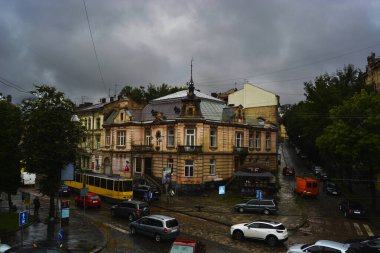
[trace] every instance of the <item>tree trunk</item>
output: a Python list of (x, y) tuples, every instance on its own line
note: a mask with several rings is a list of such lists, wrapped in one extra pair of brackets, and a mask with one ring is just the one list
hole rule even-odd
[(55, 227), (55, 205), (54, 200), (55, 202), (55, 196), (54, 194), (50, 194), (49, 209), (49, 213), (47, 231), (47, 241), (54, 241)]
[(9, 208), (9, 212), (12, 212), (13, 208), (13, 204), (11, 194), (9, 193), (7, 193), (8, 204)]

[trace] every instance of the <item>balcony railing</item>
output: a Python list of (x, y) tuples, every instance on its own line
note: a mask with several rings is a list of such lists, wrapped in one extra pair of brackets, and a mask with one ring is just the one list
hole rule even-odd
[(248, 154), (248, 147), (233, 147), (234, 151), (234, 153), (244, 154)]
[(202, 146), (180, 146), (179, 144), (177, 151), (181, 153), (201, 153), (202, 151)]
[(136, 152), (146, 152), (153, 151), (153, 146), (149, 145), (132, 145), (131, 150), (131, 151)]

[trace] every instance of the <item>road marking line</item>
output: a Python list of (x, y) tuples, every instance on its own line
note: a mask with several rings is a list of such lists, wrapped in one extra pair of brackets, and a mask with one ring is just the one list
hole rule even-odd
[(355, 223), (353, 224), (356, 231), (357, 235), (362, 236), (363, 234), (358, 223)]
[(363, 226), (365, 229), (369, 237), (370, 236), (374, 236), (374, 235), (370, 228), (367, 224), (363, 224)]
[(352, 233), (352, 230), (349, 223), (345, 221), (344, 224), (344, 225), (346, 229), (349, 233)]
[(108, 223), (104, 223), (104, 225), (105, 225), (122, 233), (129, 234), (129, 231), (126, 230), (113, 225)]

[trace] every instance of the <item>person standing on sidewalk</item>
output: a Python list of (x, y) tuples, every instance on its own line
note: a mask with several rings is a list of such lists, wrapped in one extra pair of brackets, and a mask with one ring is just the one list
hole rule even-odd
[(34, 209), (34, 215), (37, 219), (39, 215), (40, 201), (38, 197), (39, 196), (36, 196), (33, 201)]

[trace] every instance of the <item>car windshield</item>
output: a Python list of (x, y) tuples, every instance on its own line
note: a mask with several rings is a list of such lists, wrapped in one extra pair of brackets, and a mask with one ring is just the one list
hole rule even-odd
[(193, 247), (192, 246), (178, 245), (173, 245), (170, 251), (170, 253), (193, 253), (194, 251)]
[(301, 249), (304, 249), (314, 244), (305, 244), (301, 246)]
[(169, 229), (170, 228), (178, 226), (178, 221), (175, 219), (170, 220), (166, 221), (166, 225)]
[(279, 225), (275, 227), (275, 229), (280, 230), (285, 230), (285, 227), (283, 225)]
[(99, 196), (91, 196), (90, 198), (91, 200), (95, 200), (99, 199)]

